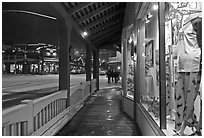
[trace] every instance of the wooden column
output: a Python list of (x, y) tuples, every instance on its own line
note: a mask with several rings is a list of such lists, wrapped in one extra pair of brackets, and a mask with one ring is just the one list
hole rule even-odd
[(160, 108), (160, 128), (162, 129), (166, 129), (166, 71), (165, 54), (165, 14), (164, 16), (165, 10), (165, 3), (163, 2), (159, 2), (159, 11), (158, 9), (159, 21), (158, 19), (159, 23), (159, 79), (159, 90)]
[(68, 26), (66, 22), (60, 22), (59, 24), (60, 28), (59, 37), (59, 90), (67, 90), (67, 107), (70, 106), (70, 68), (69, 53), (69, 49), (71, 41), (71, 26)]
[(91, 61), (92, 63), (91, 58), (91, 50), (89, 46), (87, 44), (86, 46), (86, 61), (85, 65), (86, 73), (86, 81), (91, 81)]
[(96, 79), (96, 86), (98, 92), (99, 89), (99, 52), (100, 51), (96, 50), (94, 51), (93, 52), (93, 78)]

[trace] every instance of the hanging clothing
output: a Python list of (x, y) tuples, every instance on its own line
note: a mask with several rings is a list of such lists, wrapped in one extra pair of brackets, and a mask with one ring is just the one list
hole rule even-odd
[(188, 72), (186, 73), (179, 73), (178, 80), (176, 84), (176, 88), (175, 91), (176, 95), (175, 98), (176, 102), (176, 106), (177, 110), (176, 109), (175, 127), (178, 131), (183, 121), (186, 121), (193, 124), (196, 120), (196, 117), (194, 113), (194, 102), (196, 98), (199, 91), (200, 77), (199, 73), (193, 73)]
[(191, 22), (188, 22), (188, 23), (184, 25), (182, 29), (183, 31), (183, 39), (179, 42), (177, 46), (178, 50), (178, 72), (197, 72), (199, 71), (200, 59), (201, 50), (200, 49), (197, 42), (197, 37), (196, 32), (193, 27)]
[(196, 121), (196, 117), (194, 113), (194, 103), (199, 91), (200, 79), (200, 66), (201, 50), (198, 44), (197, 33), (191, 22), (194, 19), (197, 18), (197, 15), (193, 18), (190, 15), (190, 20), (186, 20), (182, 29), (182, 35), (183, 39), (179, 42), (177, 46), (178, 54), (178, 80), (175, 87), (176, 113), (175, 123), (175, 127), (178, 131), (179, 130), (183, 121), (190, 123), (193, 127)]

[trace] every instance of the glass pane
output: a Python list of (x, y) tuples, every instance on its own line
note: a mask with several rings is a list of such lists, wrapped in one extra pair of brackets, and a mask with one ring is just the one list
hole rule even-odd
[(143, 50), (143, 55), (145, 58), (145, 63), (144, 61), (145, 67), (145, 75), (144, 82), (140, 82), (142, 83), (146, 83), (144, 85), (144, 90), (142, 94), (141, 95), (141, 102), (145, 108), (158, 125), (159, 125), (159, 37), (158, 14), (158, 10), (153, 10), (154, 4), (152, 4), (152, 6), (150, 9), (150, 10), (145, 19), (145, 44)]
[(132, 35), (133, 34), (131, 34), (128, 40), (127, 51), (127, 57), (128, 55), (127, 62), (128, 66), (127, 67), (127, 95), (125, 96), (132, 98), (134, 98), (134, 64), (131, 54), (132, 56), (131, 52), (132, 54), (132, 49), (134, 46)]

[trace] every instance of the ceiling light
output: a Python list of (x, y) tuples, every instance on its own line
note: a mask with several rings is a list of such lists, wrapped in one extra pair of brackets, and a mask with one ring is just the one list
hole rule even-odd
[(158, 5), (154, 4), (156, 5), (153, 5), (153, 10), (158, 10)]
[(153, 15), (150, 13), (148, 13), (147, 16), (148, 19), (152, 18)]
[(147, 23), (151, 22), (147, 19), (146, 22)]
[(89, 34), (87, 32), (83, 32), (83, 36), (87, 36)]
[(132, 39), (131, 35), (128, 41), (129, 43), (130, 45), (132, 41)]

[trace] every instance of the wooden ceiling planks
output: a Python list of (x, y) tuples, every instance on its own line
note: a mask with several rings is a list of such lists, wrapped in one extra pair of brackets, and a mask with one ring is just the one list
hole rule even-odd
[(106, 42), (109, 42), (113, 44), (116, 43), (120, 42), (121, 34), (122, 32), (123, 20), (125, 13), (125, 11), (126, 3), (122, 2), (70, 2), (66, 2), (68, 3), (63, 3), (66, 8), (67, 11), (72, 17), (81, 29), (82, 30), (87, 31), (89, 36), (88, 37), (89, 40), (96, 45), (97, 48), (100, 48), (101, 44), (109, 44)]

